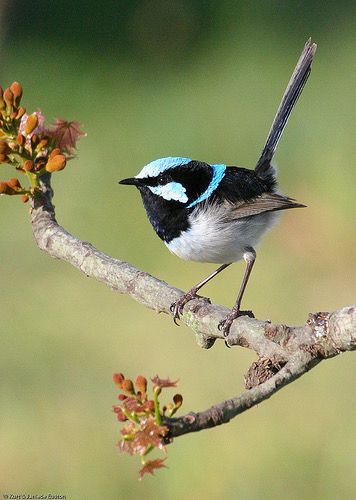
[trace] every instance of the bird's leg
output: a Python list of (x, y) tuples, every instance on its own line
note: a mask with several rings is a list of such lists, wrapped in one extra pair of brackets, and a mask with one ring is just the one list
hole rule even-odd
[(235, 304), (226, 318), (220, 322), (218, 327), (223, 333), (225, 338), (228, 336), (230, 328), (233, 322), (237, 317), (241, 316), (245, 316), (254, 317), (252, 311), (241, 311), (240, 309), (241, 303), (245, 289), (249, 279), (256, 257), (256, 251), (252, 248), (247, 248), (243, 256), (246, 263), (246, 267), (245, 272), (239, 293)]
[(177, 321), (183, 313), (183, 309), (186, 304), (193, 299), (197, 297), (197, 293), (199, 289), (200, 289), (208, 282), (232, 263), (227, 264), (223, 264), (206, 278), (199, 283), (193, 287), (175, 302), (171, 304), (170, 309), (173, 314), (174, 324), (178, 325)]

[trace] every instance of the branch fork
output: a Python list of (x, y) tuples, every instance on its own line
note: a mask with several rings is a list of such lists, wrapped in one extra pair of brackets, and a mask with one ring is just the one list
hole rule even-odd
[[(217, 327), (229, 311), (225, 306), (211, 304), (206, 298), (197, 298), (186, 304), (180, 321), (194, 331), (198, 345), (204, 348), (211, 348), (216, 340), (225, 340), (230, 347), (241, 347), (250, 349), (256, 352), (258, 358), (250, 367), (245, 377), (246, 391), (238, 396), (222, 402), (202, 412), (188, 414), (178, 418), (164, 418), (164, 425), (170, 429), (165, 439), (169, 440), (175, 437), (226, 423), (239, 414), (267, 399), (283, 387), (297, 379), (320, 362), (346, 351), (356, 350), (356, 305), (345, 307), (332, 313), (324, 312), (310, 313), (304, 326), (290, 326), (263, 321), (245, 316), (237, 318), (232, 325), (227, 339)], [(41, 191), (31, 201), (31, 220), (34, 237), (38, 246), (52, 257), (67, 261), (86, 275), (100, 281), (118, 293), (127, 294), (146, 307), (172, 316), (171, 305), (183, 295), (182, 291), (136, 268), (130, 264), (108, 256), (89, 243), (77, 239), (57, 223), (52, 202), (53, 193), (50, 182), (51, 174), (45, 174), (40, 179)]]

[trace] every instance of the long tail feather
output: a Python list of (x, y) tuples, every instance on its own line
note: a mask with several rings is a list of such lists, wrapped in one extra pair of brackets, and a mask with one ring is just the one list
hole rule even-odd
[(288, 120), (292, 110), (298, 99), (308, 78), (311, 71), (311, 65), (317, 46), (310, 38), (306, 43), (296, 66), (288, 84), (273, 122), (265, 145), (255, 168), (256, 173), (261, 177), (268, 175), (271, 167), (271, 161), (273, 157), (285, 126)]

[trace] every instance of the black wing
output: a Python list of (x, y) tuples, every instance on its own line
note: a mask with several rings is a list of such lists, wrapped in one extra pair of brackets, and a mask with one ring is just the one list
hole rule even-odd
[(248, 202), (255, 199), (263, 194), (267, 192), (272, 192), (276, 186), (276, 182), (274, 178), (270, 177), (263, 179), (258, 176), (254, 170), (238, 167), (231, 166), (226, 168), (226, 173), (213, 195), (215, 199), (222, 202), (227, 201), (233, 204), (238, 204), (242, 202)]
[(226, 206), (229, 219), (236, 219), (256, 215), (260, 213), (302, 207), (306, 206), (297, 202), (292, 198), (273, 192), (276, 182), (271, 176), (264, 179), (258, 177), (255, 171), (239, 167), (227, 167), (226, 173), (223, 179), (213, 195), (216, 201)]

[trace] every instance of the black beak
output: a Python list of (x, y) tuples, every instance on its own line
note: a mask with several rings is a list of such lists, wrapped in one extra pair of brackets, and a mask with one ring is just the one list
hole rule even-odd
[(124, 179), (119, 181), (119, 184), (128, 185), (133, 185), (137, 186), (141, 184), (141, 179), (140, 179), (133, 177), (135, 178), (130, 178)]

